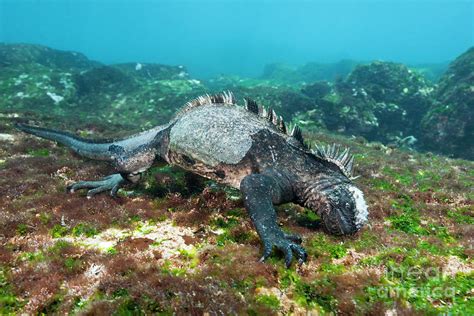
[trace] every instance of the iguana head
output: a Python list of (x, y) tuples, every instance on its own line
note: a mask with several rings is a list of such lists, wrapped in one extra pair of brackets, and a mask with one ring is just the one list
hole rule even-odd
[(352, 167), (353, 159), (348, 150), (340, 151), (338, 146), (333, 145), (326, 148), (317, 148), (312, 153), (317, 159), (321, 159), (332, 165), (334, 170), (341, 171), (336, 173), (319, 173), (316, 178), (311, 181), (305, 189), (303, 195), (304, 206), (313, 210), (321, 217), (325, 227), (330, 233), (338, 235), (352, 234), (358, 231), (367, 221), (368, 213), (367, 206), (362, 191), (355, 186), (352, 182)]

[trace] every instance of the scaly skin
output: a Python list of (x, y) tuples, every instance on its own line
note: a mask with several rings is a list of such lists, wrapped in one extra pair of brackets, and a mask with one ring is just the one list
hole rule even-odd
[(353, 161), (347, 151), (340, 152), (338, 147), (319, 148), (312, 152), (306, 147), (298, 128), (294, 128), (291, 133), (287, 133), (285, 124), (271, 109), (265, 110), (251, 100), (246, 100), (245, 108), (236, 106), (232, 93), (225, 93), (220, 95), (200, 97), (190, 102), (168, 123), (124, 139), (97, 141), (86, 140), (64, 132), (18, 124), (18, 128), (28, 133), (64, 144), (85, 157), (112, 162), (118, 172), (98, 181), (81, 181), (71, 185), (70, 190), (88, 189), (87, 198), (108, 190), (113, 197), (125, 182), (137, 182), (142, 174), (156, 161), (160, 160), (241, 190), (246, 208), (263, 244), (263, 260), (269, 257), (274, 247), (285, 253), (285, 264), (290, 267), (294, 255), (301, 264), (308, 257), (301, 243), (300, 237), (283, 232), (278, 225), (274, 205), (291, 202), (310, 208), (319, 214), (327, 231), (336, 235), (351, 234), (359, 230), (367, 220), (367, 208), (362, 192), (353, 185), (350, 176)]

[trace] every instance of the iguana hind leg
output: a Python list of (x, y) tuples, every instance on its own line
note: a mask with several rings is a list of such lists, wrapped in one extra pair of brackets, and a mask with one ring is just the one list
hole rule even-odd
[(96, 181), (79, 181), (67, 187), (72, 193), (77, 190), (84, 189), (88, 189), (87, 197), (90, 198), (96, 194), (99, 193), (110, 190), (110, 196), (115, 197), (121, 186), (127, 182), (132, 183), (136, 183), (140, 180), (142, 173), (151, 167), (155, 160), (156, 154), (156, 150), (152, 147), (145, 145), (139, 147), (131, 151), (125, 151), (122, 146), (110, 145), (109, 150), (114, 160), (113, 162), (115, 169), (120, 172), (108, 176)]
[(301, 245), (301, 238), (295, 235), (284, 233), (278, 226), (276, 213), (274, 209), (273, 205), (291, 201), (293, 196), (292, 190), (288, 180), (280, 173), (273, 171), (267, 171), (260, 174), (251, 174), (245, 177), (241, 183), (240, 188), (244, 198), (244, 204), (259, 235), (263, 244), (263, 254), (261, 261), (266, 260), (270, 255), (274, 247), (278, 249), (284, 253), (286, 266), (289, 267), (293, 259), (293, 254), (295, 254), (300, 264), (306, 261), (307, 253)]
[(81, 189), (88, 189), (87, 197), (90, 198), (95, 194), (110, 190), (110, 196), (115, 197), (120, 187), (126, 182), (135, 183), (139, 181), (143, 172), (150, 168), (155, 160), (156, 154), (156, 149), (148, 144), (145, 144), (127, 152), (123, 147), (116, 145), (110, 145), (109, 150), (113, 159), (113, 163), (116, 169), (119, 173), (113, 174), (96, 181), (80, 181), (73, 184), (67, 188), (72, 192)]
[(103, 178), (97, 181), (80, 181), (73, 184), (68, 187), (71, 192), (81, 189), (89, 189), (86, 197), (90, 198), (95, 194), (110, 190), (110, 196), (115, 197), (120, 187), (126, 182), (137, 183), (140, 179), (143, 172), (150, 168), (157, 159), (159, 160), (158, 152), (162, 149), (161, 142), (163, 139), (163, 133), (158, 133), (152, 141), (141, 143), (137, 140), (132, 147), (129, 143), (127, 148), (125, 143), (118, 142), (113, 144), (108, 147), (108, 152), (110, 155), (115, 169), (120, 172)]

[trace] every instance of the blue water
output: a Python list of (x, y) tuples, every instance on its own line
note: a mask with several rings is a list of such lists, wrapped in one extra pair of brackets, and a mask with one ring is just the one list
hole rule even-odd
[(221, 73), (247, 75), (259, 75), (266, 63), (281, 62), (298, 65), (309, 61), (330, 62), (342, 59), (367, 60), (379, 59), (409, 63), (436, 63), (450, 61), (474, 44), (474, 2), (449, 0), (439, 1), (227, 1), (111, 1), (99, 0), (91, 1), (69, 0), (0, 0), (0, 41), (36, 43), (60, 49), (80, 51), (93, 59), (108, 63), (135, 61), (185, 65), (194, 76), (204, 77)]

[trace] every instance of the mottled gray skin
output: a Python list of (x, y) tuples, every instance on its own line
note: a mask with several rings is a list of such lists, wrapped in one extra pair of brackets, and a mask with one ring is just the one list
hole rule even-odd
[(263, 243), (263, 261), (267, 258), (275, 247), (284, 252), (287, 267), (291, 264), (293, 256), (297, 256), (299, 262), (304, 262), (307, 256), (299, 237), (284, 233), (278, 226), (274, 205), (291, 202), (313, 209), (320, 215), (326, 229), (332, 234), (351, 234), (360, 229), (366, 219), (366, 206), (360, 191), (352, 185), (351, 181), (335, 164), (308, 152), (300, 141), (276, 128), (274, 122), (264, 119), (257, 113), (235, 105), (211, 101), (215, 99), (190, 104), (169, 123), (122, 140), (100, 141), (88, 141), (66, 133), (19, 124), (18, 128), (26, 132), (63, 143), (85, 157), (113, 162), (118, 173), (97, 181), (80, 181), (70, 186), (71, 191), (86, 188), (90, 197), (97, 193), (110, 190), (111, 194), (115, 195), (120, 186), (128, 181), (137, 182), (141, 174), (156, 161), (160, 160), (241, 190), (246, 208)]

